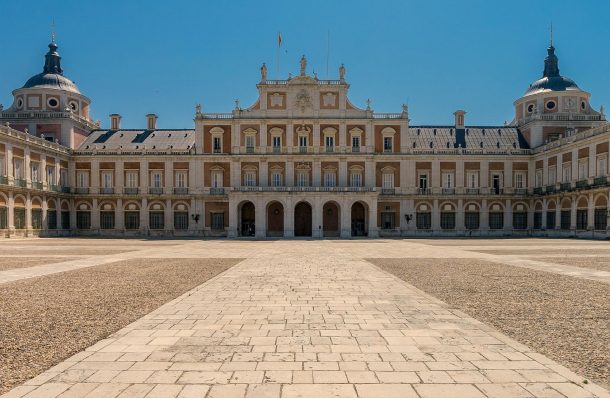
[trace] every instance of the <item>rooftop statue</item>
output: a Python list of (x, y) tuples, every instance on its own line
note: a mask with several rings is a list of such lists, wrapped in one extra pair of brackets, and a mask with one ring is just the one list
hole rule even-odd
[(266, 63), (263, 63), (260, 69), (261, 77), (261, 81), (263, 81), (263, 82), (267, 80), (267, 68)]
[(306, 71), (307, 61), (304, 55), (302, 55), (302, 57), (300, 61), (300, 74), (301, 76), (305, 76), (306, 75)]
[(343, 63), (342, 63), (339, 68), (339, 77), (341, 81), (344, 81), (345, 79), (345, 73), (346, 71)]

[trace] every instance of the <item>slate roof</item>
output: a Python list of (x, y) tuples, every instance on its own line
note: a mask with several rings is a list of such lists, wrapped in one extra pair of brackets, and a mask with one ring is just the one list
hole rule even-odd
[(467, 126), (463, 129), (457, 129), (453, 126), (410, 126), (408, 135), (411, 147), (414, 149), (430, 149), (434, 148), (441, 149), (451, 148), (488, 149), (504, 149), (508, 148), (521, 149), (528, 149), (529, 147), (523, 136), (516, 127), (496, 126)]
[(178, 151), (191, 149), (195, 143), (195, 131), (192, 129), (157, 129), (153, 130), (139, 129), (123, 129), (119, 130), (94, 130), (79, 147), (78, 150), (85, 150), (98, 149), (111, 150), (134, 151), (145, 149), (150, 150), (159, 150), (172, 149)]

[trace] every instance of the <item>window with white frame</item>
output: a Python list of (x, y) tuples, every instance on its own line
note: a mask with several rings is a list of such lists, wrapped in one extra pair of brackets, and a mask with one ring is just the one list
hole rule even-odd
[(40, 164), (37, 162), (31, 162), (30, 168), (31, 174), (31, 180), (34, 182), (39, 182), (40, 180)]
[(521, 189), (525, 188), (525, 177), (524, 173), (515, 173), (515, 188), (517, 189)]
[(478, 187), (478, 173), (474, 172), (468, 172), (467, 175), (467, 187), (470, 189), (477, 189)]
[(361, 138), (358, 134), (357, 136), (352, 136), (352, 149), (359, 149), (360, 147), (361, 142)]
[(350, 186), (353, 187), (361, 187), (362, 185), (362, 172), (358, 171), (352, 171), (350, 179)]
[(48, 185), (55, 185), (56, 183), (55, 170), (55, 166), (49, 166), (51, 167), (47, 167), (46, 180)]
[(325, 138), (325, 147), (327, 151), (332, 152), (334, 149), (334, 135), (326, 135)]
[(384, 138), (383, 136), (383, 148), (384, 152), (392, 152), (393, 148), (393, 137), (389, 136), (385, 136)]
[(299, 147), (304, 148), (308, 146), (308, 139), (307, 135), (299, 135)]
[(271, 178), (272, 186), (277, 187), (282, 186), (282, 175), (281, 171), (273, 171), (271, 175)]
[(394, 187), (394, 173), (392, 172), (384, 172), (382, 176), (382, 188), (385, 189), (393, 189)]
[(78, 171), (77, 174), (77, 187), (80, 188), (88, 188), (89, 186), (89, 173), (85, 171)]
[(138, 172), (136, 171), (127, 171), (126, 174), (126, 187), (129, 188), (137, 188), (138, 186)]
[(101, 172), (101, 177), (102, 183), (101, 187), (104, 188), (112, 188), (113, 186), (113, 173), (114, 172), (105, 170)]
[(537, 169), (535, 173), (535, 186), (537, 187), (541, 187), (543, 183), (542, 179), (543, 175), (543, 170), (541, 169)]
[(443, 172), (442, 177), (443, 188), (445, 188), (449, 189), (454, 188), (454, 174), (452, 173), (444, 173)]
[(219, 188), (223, 187), (223, 171), (221, 170), (213, 170), (211, 174), (211, 184), (212, 188)]
[(324, 174), (324, 186), (327, 187), (335, 187), (336, 185), (336, 172), (334, 171), (325, 171)]
[(273, 150), (275, 151), (279, 151), (281, 147), (281, 136), (276, 136), (272, 137), (272, 142)]
[(428, 187), (428, 175), (426, 174), (420, 174), (419, 177), (419, 183), (418, 187), (421, 189), (427, 189)]
[(162, 186), (162, 172), (160, 171), (153, 171), (151, 174), (151, 187), (154, 188), (161, 188)]
[(180, 170), (175, 172), (175, 187), (180, 188), (186, 188), (187, 186), (187, 171), (185, 170)]
[(68, 186), (68, 170), (65, 168), (61, 168), (60, 171), (60, 178), (59, 182), (62, 187)]
[(569, 163), (565, 163), (563, 164), (562, 175), (562, 180), (564, 183), (571, 182), (572, 177), (571, 176), (571, 164)]
[(245, 145), (247, 150), (253, 150), (255, 146), (255, 136), (251, 134), (245, 136)]
[(19, 158), (14, 158), (14, 178), (17, 179), (24, 179), (23, 159)]
[(222, 151), (222, 136), (214, 136), (213, 139), (213, 152), (216, 153), (221, 153)]
[(301, 187), (309, 186), (309, 173), (306, 171), (299, 171), (297, 174), (297, 184), (300, 188)]
[(581, 180), (588, 178), (588, 159), (580, 159), (578, 165), (578, 179)]
[(256, 171), (254, 170), (246, 170), (244, 173), (244, 185), (247, 186), (256, 186)]
[(5, 176), (6, 174), (6, 168), (5, 164), (6, 160), (4, 155), (0, 154), (0, 176)]
[(549, 185), (553, 185), (556, 184), (557, 181), (556, 166), (552, 165), (554, 166), (549, 166), (548, 171), (548, 183)]
[(597, 159), (597, 175), (598, 177), (605, 176), (607, 172), (607, 158), (604, 156), (599, 156)]

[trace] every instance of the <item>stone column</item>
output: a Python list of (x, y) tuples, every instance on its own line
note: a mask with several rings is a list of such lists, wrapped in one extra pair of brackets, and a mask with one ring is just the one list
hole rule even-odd
[[(409, 159), (405, 161), (405, 168), (401, 170), (401, 176), (405, 176), (406, 180), (406, 184), (403, 188), (403, 192), (405, 192), (405, 188), (408, 188), (410, 190), (417, 188), (417, 179), (416, 164), (415, 160)], [(402, 169), (402, 164), (401, 167)]]
[(26, 192), (26, 200), (25, 207), (26, 213), (25, 228), (28, 232), (27, 233), (32, 230), (32, 204), (30, 192)]
[(374, 151), (374, 138), (372, 121), (370, 121), (366, 123), (365, 128), (365, 135), (366, 153), (373, 153)]
[(407, 161), (403, 159), (404, 160), (400, 160), (400, 175), (399, 188), (398, 192), (405, 193), (407, 192), (408, 180), (408, 175), (410, 172), (410, 170), (407, 170)]
[(579, 161), (578, 156), (578, 148), (574, 148), (572, 151), (571, 172), (571, 177), (572, 177), (571, 181), (575, 181), (578, 180), (578, 165)]
[(320, 125), (318, 121), (315, 121), (313, 125), (313, 149), (316, 154), (320, 152), (320, 146), (321, 148), (320, 141)]
[(261, 149), (260, 153), (266, 153), (267, 147), (267, 125), (266, 121), (262, 121), (260, 125), (260, 127), (259, 140)]
[(100, 211), (97, 197), (92, 199), (91, 214), (91, 230), (94, 231), (99, 231), (100, 227)]
[(588, 166), (589, 170), (588, 171), (588, 175), (589, 179), (593, 179), (597, 174), (597, 156), (596, 151), (597, 147), (596, 144), (590, 144), (589, 147), (589, 153)]
[(286, 162), (285, 179), (285, 186), (290, 187), (294, 186), (294, 164), (292, 160), (287, 158)]
[(313, 178), (312, 185), (313, 187), (317, 187), (321, 186), (321, 163), (320, 159), (315, 159), (313, 160), (312, 171), (312, 180)]
[(346, 187), (349, 185), (348, 180), (347, 159), (345, 157), (341, 157), (339, 158), (338, 179), (338, 186), (341, 187)]
[(294, 127), (291, 121), (289, 121), (286, 126), (286, 141), (287, 139), (286, 145), (287, 149), (287, 153), (293, 153), (295, 152), (294, 147)]
[(164, 192), (167, 194), (173, 194), (174, 180), (173, 162), (170, 160), (166, 160), (164, 163), (164, 188), (165, 186)]
[(284, 236), (289, 238), (294, 237), (294, 209), (293, 202), (291, 197), (287, 197), (285, 206), (284, 211)]
[(321, 199), (319, 196), (316, 196), (313, 201), (312, 206), (312, 237), (316, 238), (320, 238), (323, 236), (322, 225), (323, 221), (322, 214), (323, 207)]
[(479, 184), (481, 188), (488, 188), (489, 184), (489, 165), (488, 160), (482, 160), (480, 163), (480, 178)]
[(460, 159), (456, 161), (456, 176), (455, 187), (461, 190), (465, 185), (464, 186), (465, 181), (464, 172), (464, 160)]
[(24, 177), (26, 181), (27, 187), (31, 187), (32, 176), (31, 173), (31, 156), (29, 147), (25, 147), (24, 152)]
[(8, 192), (7, 214), (7, 228), (9, 231), (9, 236), (15, 230), (14, 221), (14, 196), (12, 191)]
[(438, 193), (442, 190), (441, 189), (440, 162), (439, 160), (435, 159), (433, 159), (431, 163), (431, 179), (430, 183), (431, 183), (430, 187), (431, 187), (433, 193)]
[(144, 195), (148, 195), (149, 179), (148, 160), (145, 159), (140, 162), (140, 179), (139, 183), (141, 188), (140, 190), (140, 194)]
[[(114, 183), (115, 189), (115, 194), (121, 194), (123, 193), (124, 183), (124, 163), (122, 159), (118, 159), (115, 163), (115, 185)], [(116, 221), (115, 219), (115, 223), (116, 225)]]
[(259, 195), (255, 202), (255, 237), (260, 239), (266, 237), (266, 214), (265, 201), (263, 197)]
[[(47, 189), (49, 188), (49, 184), (47, 181), (47, 177), (48, 173), (47, 168), (46, 156), (43, 152), (43, 154), (41, 154), (40, 169), (40, 175), (41, 173), (40, 179), (41, 180), (43, 189)], [(45, 215), (43, 215), (44, 219)]]
[(541, 185), (545, 187), (551, 183), (548, 179), (548, 166), (549, 168), (548, 162), (549, 158), (545, 156), (543, 160), (543, 165), (542, 178)]
[(593, 193), (589, 193), (588, 198), (587, 219), (587, 229), (590, 230), (594, 230), (595, 205)]
[(487, 199), (482, 199), (481, 203), (480, 212), (480, 221), (479, 226), (481, 231), (487, 233), (489, 230), (489, 209), (487, 201)]
[(368, 158), (365, 162), (365, 177), (364, 186), (368, 188), (372, 188), (376, 187), (375, 174), (375, 164), (372, 158)]
[(576, 197), (572, 197), (571, 204), (571, 210), (570, 229), (572, 230), (576, 230), (577, 207)]
[(460, 233), (464, 233), (465, 229), (465, 216), (463, 199), (459, 198), (458, 201), (456, 212), (456, 230)]
[(260, 167), (259, 172), (259, 181), (258, 185), (264, 187), (269, 186), (269, 182), (268, 179), (269, 175), (268, 168), (268, 163), (266, 159), (261, 159), (260, 163), (259, 164)]
[(432, 223), (431, 228), (432, 226), (433, 233), (438, 233), (440, 230), (440, 211), (438, 198), (433, 200), (432, 217)]
[(238, 207), (237, 209), (238, 204), (235, 197), (230, 196), (229, 201), (229, 218), (228, 237), (233, 238), (238, 236)]
[(149, 216), (148, 201), (146, 197), (144, 197), (141, 202), (140, 215), (140, 230), (141, 234), (146, 235), (148, 235), (149, 227)]
[(5, 146), (6, 154), (6, 175), (8, 179), (9, 185), (14, 179), (14, 168), (13, 151), (13, 147), (12, 145), (7, 143)]
[(118, 198), (117, 200), (115, 212), (115, 230), (118, 231), (123, 231), (124, 229), (124, 213), (123, 202), (122, 198)]
[(96, 158), (91, 161), (91, 166), (90, 185), (91, 189), (90, 192), (91, 194), (95, 194), (99, 193), (100, 181), (100, 175), (99, 162)]
[(377, 211), (377, 198), (373, 198), (368, 201), (369, 209), (369, 227), (368, 238), (378, 238)]
[(513, 177), (512, 160), (505, 160), (504, 165), (504, 187), (509, 189), (513, 187)]
[(509, 198), (505, 201), (504, 222), (504, 231), (508, 233), (512, 233), (513, 227), (513, 215), (512, 202)]
[(561, 210), (562, 210), (560, 201), (557, 201), (556, 205), (555, 214), (555, 229), (557, 230), (561, 229)]
[(343, 238), (347, 238), (351, 237), (351, 208), (347, 199), (344, 198), (340, 205), (340, 228), (341, 226), (340, 237)]
[(341, 122), (339, 125), (339, 133), (338, 131), (339, 137), (339, 143), (340, 151), (343, 153), (346, 149), (346, 143), (347, 139), (346, 126), (345, 122)]

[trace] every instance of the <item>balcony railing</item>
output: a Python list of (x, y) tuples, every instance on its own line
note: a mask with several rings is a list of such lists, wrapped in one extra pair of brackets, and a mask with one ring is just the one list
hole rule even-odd
[(431, 193), (429, 188), (418, 188), (416, 193), (419, 195), (429, 195)]
[(123, 189), (123, 193), (127, 195), (137, 195), (139, 192), (139, 188), (135, 187), (126, 187)]
[(396, 192), (395, 188), (382, 188), (381, 190), (381, 194), (384, 195), (395, 195), (396, 193)]
[(219, 187), (215, 187), (217, 188), (210, 188), (210, 195), (224, 195), (225, 193), (225, 188)]
[(479, 189), (477, 188), (467, 188), (466, 190), (466, 194), (469, 195), (478, 195), (479, 193)]
[(355, 147), (357, 146), (353, 146), (351, 149), (351, 152), (354, 153), (360, 153), (361, 150), (359, 146)]
[(556, 187), (553, 183), (553, 185), (547, 185), (545, 188), (545, 192), (548, 193), (555, 193), (556, 191)]
[(247, 146), (246, 149), (246, 153), (249, 154), (254, 154), (255, 152), (255, 148), (251, 146)]
[(495, 195), (502, 195), (504, 193), (502, 188), (493, 188), (490, 190), (490, 194)]
[(55, 192), (59, 192), (61, 191), (61, 187), (58, 185), (52, 184), (48, 184), (48, 189)]
[(26, 181), (25, 179), (16, 179), (15, 178), (14, 183), (15, 186), (25, 188), (27, 186)]
[(335, 148), (334, 146), (326, 146), (325, 148), (325, 152), (328, 153), (333, 153)]
[(89, 192), (89, 188), (87, 187), (77, 187), (74, 192), (76, 193), (74, 194), (88, 194)]
[(272, 152), (275, 153), (281, 153), (281, 150), (282, 148), (278, 146), (273, 146), (272, 148)]
[(69, 193), (71, 192), (71, 188), (67, 186), (62, 186), (61, 188), (61, 192), (64, 193)]
[(43, 188), (43, 183), (38, 181), (32, 181), (31, 185), (33, 189), (42, 190)]
[(306, 146), (299, 146), (299, 153), (307, 153), (308, 151), (308, 147)]
[(516, 195), (526, 195), (527, 193), (527, 188), (515, 188), (513, 192)]
[(576, 187), (577, 189), (581, 189), (588, 188), (589, 187), (588, 180), (584, 179), (586, 180), (582, 180), (576, 181)]
[(561, 191), (571, 191), (572, 189), (572, 184), (569, 182), (564, 182), (566, 183), (561, 183), (560, 187)]
[(100, 188), (100, 194), (114, 194), (114, 188), (107, 187), (104, 187)]
[(608, 180), (607, 176), (601, 176), (595, 178), (593, 184), (595, 186), (604, 186), (608, 184)]
[(174, 187), (173, 191), (175, 195), (184, 195), (188, 194), (188, 188), (186, 187)]
[(164, 190), (162, 187), (150, 187), (149, 190), (149, 194), (159, 195), (163, 194)]
[(533, 189), (533, 193), (536, 195), (541, 195), (543, 194), (543, 190), (542, 187), (536, 187)]
[(221, 148), (214, 148), (213, 151), (214, 154), (221, 154), (222, 152)]
[(442, 194), (445, 195), (454, 195), (455, 193), (455, 188), (442, 188)]
[(0, 176), (0, 184), (4, 185), (8, 185), (8, 177), (6, 176)]

